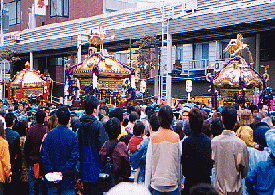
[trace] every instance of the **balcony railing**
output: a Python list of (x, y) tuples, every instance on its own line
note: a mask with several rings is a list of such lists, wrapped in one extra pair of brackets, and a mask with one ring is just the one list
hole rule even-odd
[(201, 72), (204, 72), (204, 75), (208, 74), (207, 73), (207, 68), (209, 64), (209, 60), (207, 59), (202, 59), (200, 60), (195, 60), (189, 61), (187, 68), (188, 76), (190, 76), (190, 72), (192, 72), (196, 71), (201, 74)]

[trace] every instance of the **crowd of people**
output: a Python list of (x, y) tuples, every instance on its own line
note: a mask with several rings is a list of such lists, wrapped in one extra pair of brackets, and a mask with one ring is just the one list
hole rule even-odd
[(88, 96), (85, 101), (83, 110), (61, 105), (31, 105), (26, 102), (15, 104), (9, 104), (4, 100), (0, 102), (0, 195), (30, 194), (69, 195), (79, 194), (90, 195), (140, 194), (195, 195), (250, 194), (275, 195), (275, 130), (273, 126), (275, 118), (268, 111), (268, 107), (264, 105), (252, 106), (227, 105), (214, 110), (194, 104), (179, 105), (176, 110), (167, 105), (144, 105), (138, 106), (128, 105), (124, 108), (110, 108), (106, 105), (100, 105), (98, 99), (93, 96)]

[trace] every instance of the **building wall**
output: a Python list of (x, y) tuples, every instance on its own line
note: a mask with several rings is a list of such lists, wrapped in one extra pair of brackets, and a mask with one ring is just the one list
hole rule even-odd
[[(55, 23), (59, 23), (67, 21), (81, 18), (85, 18), (102, 14), (104, 13), (104, 9), (110, 10), (114, 10), (112, 11), (119, 10), (129, 8), (136, 8), (136, 3), (131, 3), (121, 2), (114, 0), (69, 0), (69, 17), (51, 17), (50, 9), (51, 1), (52, 0), (48, 0), (49, 4), (46, 8), (47, 16), (36, 16), (36, 27), (49, 24)], [(31, 11), (32, 4), (34, 3), (34, 0), (21, 0), (21, 24), (11, 25), (9, 28), (9, 32), (17, 31), (21, 31), (25, 29), (28, 29), (29, 15)], [(16, 0), (4, 0), (4, 3), (13, 2)], [(105, 5), (105, 9), (104, 8)]]

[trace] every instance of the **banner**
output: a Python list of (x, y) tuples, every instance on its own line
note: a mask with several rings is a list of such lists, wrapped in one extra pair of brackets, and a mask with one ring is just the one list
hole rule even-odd
[(48, 4), (48, 0), (37, 0), (33, 1), (35, 2), (35, 15), (47, 16), (46, 15), (46, 4)]

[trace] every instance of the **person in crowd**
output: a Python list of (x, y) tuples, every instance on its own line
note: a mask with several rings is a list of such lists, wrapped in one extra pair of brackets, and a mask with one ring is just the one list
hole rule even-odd
[(59, 125), (48, 133), (44, 141), (42, 149), (42, 157), (43, 169), (46, 175), (46, 179), (48, 173), (55, 173), (59, 175), (62, 179), (55, 182), (47, 182), (48, 194), (53, 195), (64, 195), (62, 194), (71, 195), (75, 195), (75, 186), (76, 182), (75, 178), (76, 170), (75, 168), (79, 157), (79, 149), (78, 140), (76, 134), (68, 128), (68, 126), (70, 119), (70, 113), (67, 107), (63, 107), (58, 109), (57, 113), (58, 123)]
[(24, 151), (25, 151), (25, 156), (27, 161), (29, 165), (29, 173), (28, 177), (29, 183), (29, 193), (30, 195), (34, 195), (38, 193), (42, 195), (42, 183), (41, 178), (36, 178), (35, 175), (36, 169), (38, 168), (37, 164), (39, 164), (41, 156), (40, 148), (42, 143), (42, 140), (47, 131), (47, 126), (43, 125), (45, 120), (46, 114), (44, 110), (38, 110), (36, 114), (36, 125), (30, 128), (27, 133)]
[(189, 115), (189, 122), (192, 133), (182, 142), (182, 160), (181, 158), (182, 166), (182, 173), (186, 178), (184, 183), (184, 187), (183, 194), (189, 195), (190, 188), (200, 183), (211, 183), (210, 177), (211, 175), (211, 170), (213, 166), (211, 156), (211, 139), (205, 135), (202, 131), (203, 123), (204, 121), (203, 116), (200, 110), (194, 107), (190, 110)]
[(149, 187), (152, 194), (179, 194), (181, 187), (180, 162), (179, 135), (172, 130), (173, 112), (170, 106), (164, 104), (160, 109), (158, 115), (160, 126), (159, 131), (151, 135), (146, 156), (146, 165), (145, 186)]
[(56, 114), (52, 114), (49, 119), (48, 124), (48, 131), (50, 131), (55, 128), (58, 124), (58, 119)]
[[(123, 117), (123, 109), (121, 108), (115, 108), (112, 112), (111, 110), (109, 117), (111, 118), (115, 117), (116, 118), (120, 121), (121, 127), (121, 132), (118, 138), (119, 139), (121, 138), (119, 137), (125, 136), (129, 135), (128, 134), (123, 125), (124, 118)], [(129, 142), (130, 137), (128, 140)], [(128, 144), (129, 143), (125, 144), (128, 145)]]
[(0, 194), (3, 195), (4, 193), (4, 184), (7, 180), (7, 182), (11, 182), (11, 174), (12, 176), (11, 168), (10, 157), (8, 141), (5, 138), (5, 132), (4, 128), (3, 123), (0, 123)]
[(221, 135), (217, 136), (212, 139), (212, 158), (215, 163), (215, 170), (216, 168), (214, 186), (220, 194), (242, 194), (242, 184), (241, 179), (246, 177), (248, 171), (249, 165), (249, 156), (245, 142), (238, 138), (233, 131), (232, 131), (234, 127), (237, 120), (237, 111), (231, 106), (225, 106), (222, 111), (222, 121), (225, 128)]
[(259, 113), (259, 118), (262, 119), (268, 116), (269, 110), (267, 105), (259, 104), (258, 109), (259, 107), (259, 112), (258, 115)]
[(265, 122), (261, 122), (257, 123), (254, 127), (253, 132), (253, 141), (255, 141), (255, 148), (256, 148), (261, 151), (265, 149), (267, 146), (267, 144), (265, 138), (265, 133), (270, 129), (268, 124)]
[(22, 191), (28, 191), (28, 173), (29, 169), (25, 154), (24, 149), (26, 140), (26, 136), (28, 127), (28, 124), (26, 120), (20, 120), (18, 124), (16, 129), (20, 136), (20, 147), (21, 151), (22, 161), (21, 178), (20, 176), (21, 182), (21, 187)]
[(269, 117), (265, 117), (260, 121), (263, 122), (267, 123), (270, 129), (273, 128), (273, 123), (271, 118)]
[(133, 135), (133, 128), (135, 123), (139, 118), (139, 116), (136, 112), (132, 111), (129, 116), (129, 121), (127, 127), (124, 129), (126, 130), (128, 134)]
[(6, 126), (5, 133), (7, 142), (8, 140), (9, 146), (10, 158), (12, 175), (10, 184), (7, 186), (6, 191), (7, 189), (6, 194), (12, 195), (17, 194), (18, 194), (19, 190), (18, 187), (20, 183), (20, 179), (21, 161), (20, 139), (20, 135), (15, 130), (14, 132), (13, 127), (15, 123), (15, 117), (13, 113), (8, 113), (5, 118), (6, 122)]
[(267, 143), (271, 151), (271, 153), (269, 157), (266, 161), (262, 161), (258, 163), (255, 167), (247, 176), (245, 180), (246, 188), (247, 186), (247, 191), (251, 194), (271, 195), (275, 193), (275, 130), (273, 129), (266, 132), (265, 135)]
[(183, 122), (182, 121), (178, 121), (175, 128), (175, 132), (180, 136), (180, 140), (183, 140), (185, 136), (185, 135), (183, 131)]
[(211, 130), (211, 121), (209, 120), (205, 120), (204, 118), (202, 129), (202, 133), (203, 133), (211, 139), (213, 138), (213, 134)]
[[(145, 175), (146, 159), (146, 155), (148, 146), (150, 139), (150, 137), (146, 137), (142, 142), (141, 141), (140, 148), (135, 151), (135, 153), (130, 155), (130, 162), (133, 169), (138, 169), (136, 168), (140, 167), (140, 171), (137, 182), (140, 183), (144, 183), (145, 179)], [(149, 131), (151, 136), (153, 133), (158, 131), (160, 124), (159, 126), (159, 121), (157, 116), (158, 115), (154, 114), (150, 117), (149, 124), (150, 122), (150, 126)]]
[(252, 122), (252, 114), (250, 110), (242, 110), (240, 111), (240, 115), (239, 124), (240, 126), (236, 132), (236, 136), (245, 141), (246, 145), (250, 147), (255, 147), (255, 142), (253, 140), (253, 129), (249, 126)]
[(211, 131), (213, 135), (213, 137), (215, 137), (221, 134), (223, 130), (223, 126), (222, 121), (220, 117), (216, 117), (212, 119), (211, 124)]
[(99, 193), (97, 187), (98, 183), (97, 183), (102, 166), (101, 165), (99, 157), (99, 152), (103, 144), (108, 140), (108, 136), (104, 128), (102, 123), (97, 120), (99, 109), (99, 102), (97, 98), (93, 96), (88, 96), (84, 103), (85, 107), (85, 111), (86, 115), (83, 115), (80, 120), (81, 124), (77, 133), (77, 136), (79, 141), (80, 163), (80, 176), (83, 183), (84, 195), (88, 195), (95, 194)]
[[(128, 149), (125, 143), (120, 141), (119, 141), (115, 147), (111, 155), (112, 159), (112, 163), (113, 165), (112, 170), (115, 176), (116, 182), (116, 183), (129, 181), (129, 178), (131, 174), (131, 169), (129, 161)], [(109, 119), (105, 125), (105, 129), (108, 134), (109, 138), (109, 139), (102, 147), (99, 153), (101, 162), (104, 162), (104, 158), (106, 157), (107, 151), (114, 141), (116, 141), (119, 135), (121, 130), (120, 121), (116, 118), (111, 118), (113, 119)]]
[[(133, 155), (133, 152), (134, 154), (136, 150), (140, 148), (140, 144), (143, 140), (143, 138), (145, 127), (142, 121), (137, 121), (134, 126), (133, 128), (133, 132), (134, 136), (133, 135), (129, 141), (129, 146), (128, 144), (129, 149)], [(138, 181), (138, 177), (140, 172), (140, 167), (138, 167), (136, 173), (135, 172), (134, 182), (136, 182)]]
[(6, 113), (5, 110), (1, 109), (0, 112), (0, 119), (2, 122), (4, 126), (4, 129), (6, 129), (6, 125), (5, 118)]

